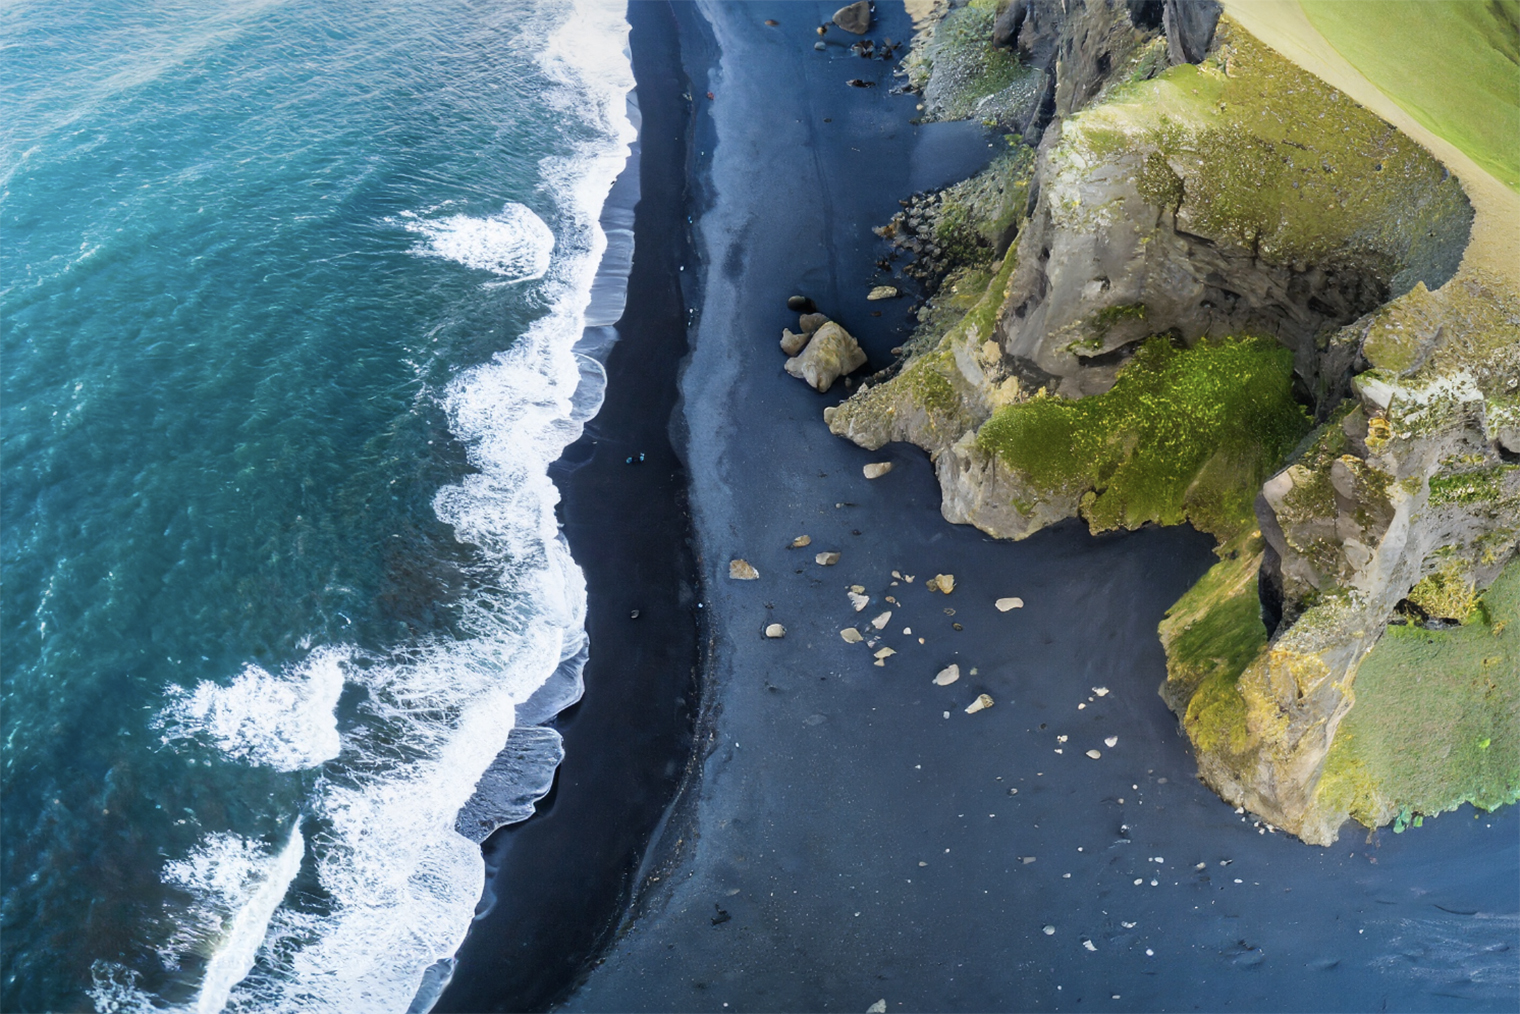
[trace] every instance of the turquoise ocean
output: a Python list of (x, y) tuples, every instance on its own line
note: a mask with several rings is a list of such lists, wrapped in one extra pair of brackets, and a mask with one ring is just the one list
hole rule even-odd
[[(482, 889), (481, 834), (528, 811), (561, 754), (554, 731), (534, 726), (579, 695), (585, 583), (558, 532), (547, 468), (599, 404), (602, 377), (585, 329), (616, 319), (630, 236), (603, 224), (605, 200), (635, 141), (623, 4), (588, 0), (397, 3), (333, 0), (56, 4), (22, 0), (0, 7), (0, 370), (3, 731), (3, 962), (0, 1003), (4, 1010), (397, 1011), (424, 1007), (467, 929)], [(470, 799), (488, 767), (506, 808)]]

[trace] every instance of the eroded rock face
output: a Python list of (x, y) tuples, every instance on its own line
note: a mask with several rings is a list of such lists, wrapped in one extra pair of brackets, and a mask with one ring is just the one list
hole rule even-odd
[(1280, 604), (1281, 619), (1271, 646), (1244, 671), (1238, 683), (1249, 735), (1230, 748), (1199, 751), (1200, 771), (1226, 798), (1251, 808), (1310, 842), (1330, 844), (1347, 814), (1325, 805), (1315, 792), (1336, 728), (1354, 702), (1356, 668), (1383, 632), (1396, 606), (1435, 574), (1446, 584), (1478, 591), (1490, 584), (1520, 545), (1520, 466), (1512, 462), (1503, 440), (1520, 407), (1520, 296), (1474, 271), (1465, 271), (1434, 293), (1421, 287), (1347, 328), (1342, 340), (1356, 343), (1375, 367), (1353, 380), (1353, 392), (1302, 457), (1265, 484), (1256, 509), (1268, 550), (1262, 580)]
[[(1163, 691), (1194, 743), (1202, 775), (1220, 794), (1312, 842), (1330, 842), (1346, 815), (1316, 790), (1340, 720), (1354, 704), (1356, 668), (1403, 602), (1455, 613), (1516, 554), (1520, 519), (1520, 302), (1502, 283), (1459, 267), (1473, 214), (1455, 179), (1413, 142), (1221, 19), (1216, 29), (1203, 4), (1165, 3), (1168, 42), (1179, 65), (1151, 82), (1135, 71), (1156, 42), (1118, 3), (1028, 3), (1006, 7), (998, 41), (1027, 54), (1053, 53), (1049, 105), (1059, 118), (1043, 136), (1031, 186), (1037, 197), (1013, 249), (982, 274), (958, 268), (947, 277), (986, 288), (979, 296), (941, 292), (919, 313), (929, 338), (914, 340), (900, 366), (825, 415), (832, 431), (870, 448), (907, 440), (929, 451), (942, 488), (945, 518), (1014, 539), (1086, 510), (1091, 491), (1034, 482), (977, 440), (997, 414), (1041, 396), (1080, 398), (1107, 392), (1141, 340), (1161, 333), (1182, 344), (1244, 335), (1275, 339), (1292, 352), (1294, 373), (1319, 427), (1303, 451), (1261, 488), (1255, 516), (1261, 530), (1222, 534), (1224, 560), (1176, 609), (1163, 630), (1171, 674)], [(1193, 624), (1226, 612), (1248, 627), (1262, 614), (1271, 627), (1226, 660), (1188, 643)], [(1132, 41), (1125, 61), (1114, 60), (1121, 27)], [(941, 304), (959, 307), (941, 327)]]

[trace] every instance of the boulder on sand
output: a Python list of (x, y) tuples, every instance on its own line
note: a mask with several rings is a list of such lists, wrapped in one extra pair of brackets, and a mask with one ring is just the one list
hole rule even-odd
[(799, 318), (799, 326), (803, 334), (810, 335), (829, 322), (829, 318), (823, 313), (802, 313)]
[(784, 367), (787, 373), (806, 382), (820, 392), (826, 392), (835, 380), (865, 365), (867, 358), (854, 338), (837, 323), (829, 322), (817, 330), (801, 353), (787, 360)]
[(808, 297), (800, 295), (793, 295), (787, 299), (787, 308), (795, 312), (806, 313), (812, 313), (815, 309), (813, 301)]
[(860, 1), (841, 8), (834, 13), (832, 19), (833, 24), (846, 31), (858, 35), (865, 35), (869, 30), (871, 22), (871, 10), (868, 0), (858, 0)]

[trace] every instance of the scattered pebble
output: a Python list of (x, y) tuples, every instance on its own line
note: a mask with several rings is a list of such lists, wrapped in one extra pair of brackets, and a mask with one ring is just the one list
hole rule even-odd
[(874, 287), (871, 289), (866, 298), (871, 301), (896, 298), (900, 294), (898, 289), (892, 286), (883, 285)]
[(937, 591), (947, 595), (954, 591), (955, 579), (952, 574), (939, 574), (925, 582), (925, 587), (932, 592)]
[(960, 672), (958, 664), (951, 664), (943, 669), (934, 677), (933, 681), (935, 685), (946, 686), (954, 683), (960, 679)]
[(1001, 612), (1005, 612), (1023, 607), (1024, 603), (1022, 599), (1018, 597), (1006, 597), (997, 599), (995, 604), (997, 609)]
[(852, 591), (847, 595), (855, 612), (861, 612), (870, 601), (869, 597), (858, 592)]
[(1085, 755), (1092, 759), (1100, 759), (1102, 755), (1100, 750), (1095, 749), (1089, 749)]
[(1152, 948), (1147, 948), (1145, 952), (1147, 956), (1154, 956), (1154, 952)]
[(1104, 687), (1096, 687), (1091, 689), (1095, 695), (1099, 697), (1105, 697), (1109, 692), (1108, 688)]
[(821, 552), (815, 555), (815, 563), (821, 566), (832, 566), (838, 563), (841, 554), (837, 552)]
[(902, 633), (906, 636), (911, 636), (912, 632), (911, 627), (904, 627)]
[(883, 630), (891, 618), (892, 613), (890, 610), (882, 613), (876, 617), (871, 621), (871, 625), (877, 630)]
[(741, 580), (755, 580), (759, 578), (759, 573), (753, 566), (743, 559), (735, 559), (730, 561), (729, 570), (730, 579)]
[(896, 654), (895, 650), (889, 647), (884, 646), (875, 652), (875, 657), (880, 660), (890, 657)]
[(1056, 927), (1052, 925), (1047, 925), (1043, 927), (1043, 933), (1048, 936), (1054, 935), (1056, 931)]
[(1018, 857), (1023, 864), (1030, 864), (1036, 861), (1037, 857), (1033, 856), (1022, 856)]
[(1062, 744), (1066, 743), (1069, 737), (1067, 735), (1063, 734), (1057, 736), (1057, 742)]
[(893, 466), (893, 462), (881, 462), (877, 463), (869, 463), (863, 466), (862, 470), (866, 479), (876, 479), (886, 474), (892, 470)]
[(785, 636), (786, 631), (783, 625), (779, 623), (773, 623), (766, 626), (764, 633), (767, 638), (777, 639)]
[(866, 1014), (886, 1014), (887, 1006), (885, 997), (877, 1001), (867, 1008)]
[(1110, 736), (1105, 738), (1104, 742), (1107, 747), (1112, 748), (1116, 747), (1118, 740), (1118, 736)]
[(863, 638), (860, 632), (855, 627), (848, 627), (840, 631), (840, 635), (845, 642), (852, 644), (861, 642)]
[(991, 707), (994, 703), (993, 699), (985, 693), (980, 695), (969, 705), (964, 709), (966, 714), (973, 714)]
[(809, 535), (800, 535), (791, 542), (791, 548), (803, 548), (809, 546), (812, 540)]
[(1082, 944), (1084, 949), (1090, 952), (1095, 952), (1097, 949), (1094, 943), (1089, 939), (1083, 939)]
[(857, 593), (857, 594), (865, 592), (865, 587), (861, 585), (856, 584), (850, 586), (850, 591)]

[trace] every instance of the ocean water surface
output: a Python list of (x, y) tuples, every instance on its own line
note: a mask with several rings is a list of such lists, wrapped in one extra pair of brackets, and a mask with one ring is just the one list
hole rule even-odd
[[(622, 3), (564, 0), (382, 4), (362, 0), (48, 4), (27, 0), (0, 8), (0, 319), (3, 323), (0, 484), (3, 501), (3, 965), (3, 1009), (405, 1011), (463, 938), (482, 887), (480, 850), (455, 819), (517, 722), (546, 717), (575, 697), (584, 653), (584, 583), (557, 530), (546, 468), (598, 404), (600, 368), (577, 347), (586, 324), (610, 323), (616, 307), (587, 305), (608, 242), (598, 216), (635, 133), (625, 105), (631, 84)], [(553, 730), (532, 730), (516, 752), (527, 797), (559, 755)]]

